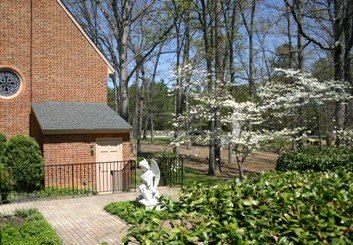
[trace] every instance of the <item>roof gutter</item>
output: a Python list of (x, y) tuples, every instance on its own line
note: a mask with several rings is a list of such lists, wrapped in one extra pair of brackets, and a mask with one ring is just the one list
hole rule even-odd
[(46, 129), (42, 130), (43, 135), (71, 135), (90, 134), (106, 134), (125, 133), (129, 133), (133, 130), (130, 128), (126, 128), (124, 129), (64, 129), (56, 130)]

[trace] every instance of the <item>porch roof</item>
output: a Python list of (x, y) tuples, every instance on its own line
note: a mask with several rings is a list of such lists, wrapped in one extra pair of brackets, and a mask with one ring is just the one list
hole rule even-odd
[(32, 109), (37, 120), (44, 135), (73, 134), (89, 134), (130, 132), (132, 127), (105, 103), (77, 102), (45, 102), (43, 103), (32, 103)]

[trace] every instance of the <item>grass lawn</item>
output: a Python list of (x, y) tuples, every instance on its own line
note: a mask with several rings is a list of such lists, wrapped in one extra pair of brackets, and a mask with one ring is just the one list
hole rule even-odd
[(54, 230), (46, 221), (42, 215), (38, 210), (34, 209), (30, 209), (28, 210), (16, 210), (14, 214), (9, 216), (5, 216), (0, 214), (0, 244), (3, 245), (33, 245), (42, 244), (53, 245), (62, 244), (61, 240), (57, 236)]
[[(169, 145), (172, 139), (172, 137), (170, 136), (154, 136), (154, 144), (159, 145)], [(149, 136), (147, 136), (147, 139), (142, 141), (143, 142), (150, 143), (151, 141), (151, 137)]]
[[(184, 167), (184, 177), (183, 186), (185, 187), (192, 186), (196, 185), (200, 183), (206, 186), (217, 185), (215, 184), (225, 183), (229, 181), (234, 180), (234, 178), (228, 178), (217, 176), (210, 176), (205, 173), (206, 172), (200, 170), (187, 167)], [(136, 183), (137, 187), (141, 184), (140, 179), (140, 177), (142, 173), (141, 169), (138, 168), (136, 174), (137, 178), (137, 182)]]
[(206, 172), (200, 170), (187, 167), (184, 167), (184, 181), (183, 186), (193, 186), (199, 184), (199, 183), (203, 185), (208, 186), (224, 183), (225, 183), (235, 179), (232, 178), (228, 178), (216, 176), (210, 176), (205, 173)]

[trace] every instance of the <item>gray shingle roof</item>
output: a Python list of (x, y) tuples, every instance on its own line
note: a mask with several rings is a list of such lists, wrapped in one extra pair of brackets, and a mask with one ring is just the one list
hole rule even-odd
[(107, 105), (104, 103), (78, 102), (45, 102), (43, 103), (32, 103), (32, 109), (38, 121), (44, 135), (53, 134), (69, 134), (92, 133), (108, 133), (129, 132), (133, 128), (122, 118)]

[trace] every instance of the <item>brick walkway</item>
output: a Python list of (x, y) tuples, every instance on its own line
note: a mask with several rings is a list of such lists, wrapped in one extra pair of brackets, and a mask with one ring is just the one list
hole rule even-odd
[[(121, 240), (127, 232), (127, 225), (122, 221), (116, 217), (109, 214), (103, 210), (104, 206), (112, 202), (130, 200), (134, 200), (139, 192), (133, 192), (127, 193), (116, 194), (77, 198), (50, 200), (0, 205), (0, 213), (5, 214), (9, 214), (16, 209), (22, 209), (37, 208), (44, 216), (49, 223), (56, 229), (57, 233), (63, 241), (64, 245), (79, 244), (100, 244), (106, 241), (109, 245), (114, 244), (121, 244)], [(159, 190), (161, 194), (169, 196), (176, 196), (177, 189), (171, 188), (160, 187)]]

